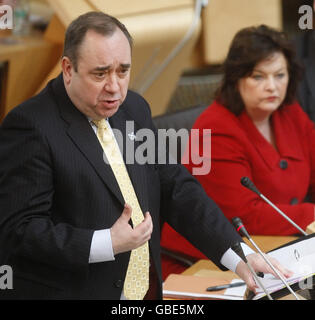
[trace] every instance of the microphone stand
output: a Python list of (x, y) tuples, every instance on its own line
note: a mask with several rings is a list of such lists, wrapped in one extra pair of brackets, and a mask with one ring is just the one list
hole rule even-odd
[(276, 206), (267, 198), (260, 192), (254, 184), (249, 178), (244, 176), (245, 177), (242, 177), (240, 181), (242, 185), (255, 193), (260, 197), (274, 209), (283, 217), (297, 229), (305, 236), (308, 235), (304, 230), (300, 227), (282, 211)]
[(239, 242), (236, 243), (236, 244), (231, 247), (231, 248), (246, 264), (258, 284), (263, 290), (267, 296), (269, 300), (273, 300), (273, 299), (266, 289), (265, 287), (260, 280), (256, 273), (247, 259)]
[(280, 214), (288, 221), (305, 236), (308, 235), (308, 234), (285, 214), (277, 207), (267, 198), (262, 194), (260, 192), (259, 196), (273, 208)]
[(275, 268), (267, 257), (260, 249), (252, 239), (243, 224), (240, 218), (236, 217), (232, 219), (232, 224), (234, 225), (238, 232), (239, 232), (249, 240), (250, 242), (256, 249), (270, 267), (274, 272), (280, 279), (282, 282), (296, 299), (296, 300), (300, 300), (293, 290), (292, 289), (288, 284), (287, 282), (276, 268)]
[(251, 243), (256, 249), (258, 251), (265, 261), (271, 268), (276, 274), (280, 279), (282, 282), (296, 299), (296, 300), (300, 300), (296, 294), (292, 289), (287, 282), (283, 277), (279, 271), (275, 268), (274, 267), (270, 261), (266, 256), (260, 249), (252, 239), (250, 236), (248, 239)]

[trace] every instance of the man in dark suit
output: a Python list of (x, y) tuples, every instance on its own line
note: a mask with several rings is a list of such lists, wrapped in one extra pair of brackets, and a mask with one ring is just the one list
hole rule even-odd
[[(92, 12), (81, 16), (71, 23), (66, 33), (64, 53), (62, 60), (62, 74), (50, 82), (42, 92), (11, 111), (4, 120), (0, 129), (0, 263), (12, 266), (14, 277), (13, 290), (0, 290), (0, 297), (19, 299), (124, 299), (124, 283), (131, 251), (149, 242), (150, 255), (150, 287), (144, 298), (161, 298), (160, 231), (160, 219), (165, 220), (223, 269), (227, 267), (238, 273), (253, 290), (255, 283), (246, 266), (229, 247), (241, 239), (213, 201), (209, 199), (198, 182), (180, 165), (162, 164), (157, 160), (153, 163), (137, 164), (126, 161), (128, 150), (120, 149), (144, 217), (142, 222), (134, 228), (130, 220), (133, 209), (125, 201), (111, 166), (105, 160), (102, 147), (97, 138), (98, 129), (96, 120), (107, 119), (113, 132), (122, 132), (123, 146), (133, 141), (135, 150), (141, 143), (135, 137), (139, 129), (147, 129), (156, 134), (147, 102), (142, 97), (128, 89), (131, 61), (131, 37), (123, 25), (114, 18), (99, 12)], [(268, 272), (269, 268), (258, 255), (250, 253), (248, 257), (257, 270)], [(134, 128), (133, 132), (128, 132), (127, 121), (132, 121)], [(156, 156), (161, 153), (155, 144)]]

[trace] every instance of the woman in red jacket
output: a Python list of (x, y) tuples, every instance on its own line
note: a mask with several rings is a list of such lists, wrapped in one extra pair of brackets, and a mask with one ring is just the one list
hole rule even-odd
[[(284, 34), (266, 26), (244, 28), (238, 32), (233, 40), (226, 60), (224, 64), (223, 80), (216, 94), (216, 101), (206, 109), (195, 122), (193, 129), (199, 129), (200, 136), (204, 129), (211, 129), (211, 154), (207, 154), (211, 162), (211, 171), (206, 175), (195, 175), (208, 194), (220, 207), (229, 220), (239, 215), (250, 234), (269, 235), (296, 235), (299, 231), (295, 228), (257, 195), (240, 184), (240, 179), (244, 176), (249, 177), (261, 192), (275, 204), (303, 229), (315, 219), (314, 200), (315, 202), (315, 132), (314, 125), (295, 100), (300, 69), (295, 59), (295, 53)], [(200, 259), (205, 257), (167, 224), (163, 227), (161, 243), (163, 247)], [(163, 260), (164, 277), (170, 272), (179, 272), (183, 269), (172, 260)], [(199, 137), (200, 144), (193, 143), (191, 135), (190, 140), (190, 160), (193, 153), (198, 154), (202, 143), (202, 136)], [(191, 160), (183, 164), (192, 172), (195, 165)], [(310, 198), (309, 203), (304, 200), (308, 194)]]

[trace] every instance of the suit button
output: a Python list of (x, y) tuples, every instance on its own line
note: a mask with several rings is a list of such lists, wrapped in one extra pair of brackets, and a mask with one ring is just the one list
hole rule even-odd
[(299, 203), (297, 202), (299, 202), (297, 198), (292, 198), (290, 202), (291, 205), (295, 205)]
[(114, 283), (115, 287), (120, 288), (122, 287), (123, 281), (122, 280), (118, 280)]
[(287, 169), (288, 165), (288, 162), (285, 160), (280, 160), (279, 164), (280, 168), (284, 170)]

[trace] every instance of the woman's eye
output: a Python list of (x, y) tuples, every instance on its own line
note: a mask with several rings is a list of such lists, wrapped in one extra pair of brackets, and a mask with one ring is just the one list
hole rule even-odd
[(261, 80), (263, 77), (260, 75), (253, 75), (252, 78), (256, 80)]
[(278, 79), (279, 78), (282, 78), (286, 75), (284, 73), (280, 73), (276, 75)]

